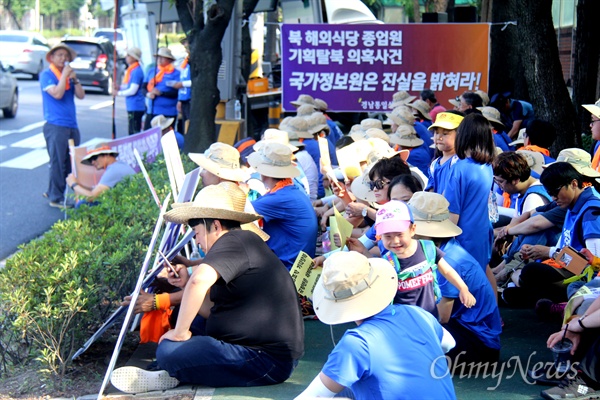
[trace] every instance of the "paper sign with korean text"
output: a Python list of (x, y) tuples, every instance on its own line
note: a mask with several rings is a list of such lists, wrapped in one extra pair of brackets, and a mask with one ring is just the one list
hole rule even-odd
[(340, 238), (340, 240), (342, 247), (345, 245), (347, 239), (352, 235), (353, 225), (341, 215), (341, 213), (334, 206), (334, 215), (329, 217), (330, 231), (331, 250), (337, 250), (339, 246), (336, 246), (334, 242), (333, 235), (338, 234)]
[(317, 282), (322, 272), (322, 268), (313, 268), (314, 263), (311, 257), (306, 253), (301, 251), (295, 261), (290, 271), (293, 280), (296, 287), (297, 292), (301, 295), (311, 298)]
[(282, 105), (284, 110), (295, 110), (290, 102), (298, 98), (299, 94), (307, 94), (327, 101), (330, 111), (343, 112), (384, 112), (389, 110), (394, 93), (403, 90), (418, 96), (421, 90), (430, 89), (434, 91), (439, 102), (444, 106), (449, 107), (448, 99), (452, 99), (466, 91), (488, 90), (489, 53), (490, 49), (490, 25), (482, 23), (422, 24), (349, 25), (337, 24), (283, 24), (282, 29), (282, 76), (283, 90)]

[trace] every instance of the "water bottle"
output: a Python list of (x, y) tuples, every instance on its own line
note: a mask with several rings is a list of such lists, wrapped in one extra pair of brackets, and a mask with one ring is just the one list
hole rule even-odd
[(241, 106), (240, 101), (236, 99), (234, 105), (234, 118), (237, 120), (241, 120), (242, 116), (241, 115)]

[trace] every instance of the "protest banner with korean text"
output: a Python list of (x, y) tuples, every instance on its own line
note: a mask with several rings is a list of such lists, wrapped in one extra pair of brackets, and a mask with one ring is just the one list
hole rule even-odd
[(344, 112), (384, 112), (389, 110), (393, 93), (403, 90), (415, 95), (425, 89), (433, 90), (442, 106), (450, 106), (446, 101), (467, 91), (488, 90), (489, 50), (490, 24), (454, 24), (399, 24), (365, 25), (299, 24), (283, 24), (282, 29), (282, 78), (283, 92), (282, 105), (285, 110), (294, 110), (290, 102), (303, 93), (326, 101), (331, 111)]

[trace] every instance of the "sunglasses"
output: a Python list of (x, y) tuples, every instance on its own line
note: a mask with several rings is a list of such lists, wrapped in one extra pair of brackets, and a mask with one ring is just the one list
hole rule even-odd
[(557, 197), (557, 196), (562, 189), (564, 187), (568, 185), (562, 185), (557, 188), (551, 190), (547, 190), (547, 193), (552, 197)]
[(391, 182), (387, 181), (382, 180), (384, 179), (376, 179), (378, 180), (368, 182), (368, 185), (371, 191), (375, 189), (381, 190), (387, 185)]

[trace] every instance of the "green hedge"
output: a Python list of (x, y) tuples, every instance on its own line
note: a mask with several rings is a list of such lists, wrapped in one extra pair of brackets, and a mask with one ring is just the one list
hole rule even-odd
[[(7, 373), (11, 366), (36, 360), (40, 363), (40, 370), (59, 380), (63, 377), (72, 355), (103, 322), (118, 305), (118, 301), (133, 290), (143, 262), (159, 212), (141, 172), (101, 195), (99, 206), (70, 210), (68, 219), (59, 221), (42, 237), (20, 247), (20, 251), (6, 261), (6, 267), (0, 270), (0, 344), (1, 372)], [(162, 202), (169, 192), (168, 177), (164, 161), (161, 156), (154, 164), (148, 166), (149, 175)], [(197, 167), (185, 157), (186, 172)]]

